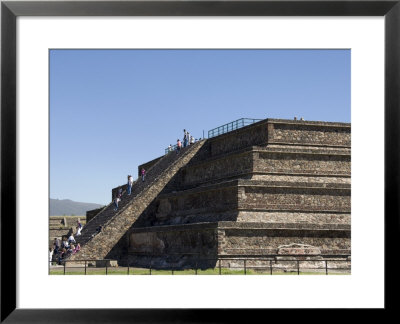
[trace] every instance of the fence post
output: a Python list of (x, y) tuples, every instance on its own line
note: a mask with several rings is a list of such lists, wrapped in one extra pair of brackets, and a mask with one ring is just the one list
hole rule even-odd
[(85, 259), (85, 276), (87, 273), (87, 262)]
[(328, 265), (328, 260), (325, 260), (326, 276), (327, 274), (328, 276), (328, 268), (327, 263)]
[(297, 260), (297, 264), (298, 276), (300, 274), (299, 265), (299, 260)]
[(274, 274), (272, 272), (272, 260), (270, 260), (270, 275)]
[(66, 261), (64, 259), (64, 274), (65, 276), (66, 266)]
[(195, 266), (195, 275), (197, 275), (197, 271), (198, 263), (196, 259)]
[(219, 259), (219, 275), (221, 275), (221, 259)]
[(128, 266), (127, 275), (129, 275), (130, 269), (130, 264), (128, 261)]
[(150, 276), (152, 273), (152, 259), (150, 259), (149, 272)]
[(108, 274), (108, 270), (107, 261), (106, 262), (106, 276)]
[(247, 274), (246, 271), (246, 259), (244, 259), (244, 274), (246, 275)]
[(174, 275), (174, 269), (172, 267), (172, 271), (171, 269), (172, 272), (172, 275)]

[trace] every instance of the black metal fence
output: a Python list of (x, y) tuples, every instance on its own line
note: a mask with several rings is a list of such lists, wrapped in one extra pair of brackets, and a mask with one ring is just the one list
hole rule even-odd
[(242, 118), (231, 122), (215, 128), (208, 131), (208, 138), (210, 138), (233, 131), (251, 124), (255, 123), (262, 120), (262, 119)]
[[(129, 275), (140, 274), (146, 274), (151, 275), (158, 271), (168, 272), (172, 275), (184, 271), (192, 271), (194, 275), (198, 275), (199, 271), (212, 270), (212, 274), (216, 274), (220, 275), (227, 274), (234, 274), (231, 272), (236, 272), (236, 274), (261, 274), (288, 273), (300, 275), (301, 273), (314, 274), (333, 274), (342, 273), (349, 274), (351, 271), (351, 261), (346, 258), (338, 258), (338, 256), (326, 256), (322, 259), (306, 259), (309, 255), (299, 259), (299, 255), (292, 256), (284, 255), (286, 256), (279, 255), (260, 258), (205, 258), (194, 260), (194, 266), (189, 267), (175, 266), (163, 267), (155, 266), (154, 260), (151, 256), (146, 266), (132, 266), (130, 263), (123, 267), (116, 267), (111, 265), (116, 260), (106, 259), (96, 260), (92, 259), (72, 260), (65, 260), (61, 262), (61, 267), (50, 267), (50, 273), (61, 270), (63, 275), (67, 275), (67, 270), (72, 273), (81, 270), (83, 275), (87, 275), (90, 269), (103, 269), (108, 276), (111, 268), (114, 274), (125, 274)], [(210, 260), (216, 266), (205, 268), (199, 265)], [(232, 264), (227, 265), (231, 260)], [(69, 262), (72, 266), (67, 266)], [(279, 256), (279, 259), (274, 259)], [(314, 266), (309, 265), (314, 263)], [(344, 266), (337, 266), (340, 264)]]

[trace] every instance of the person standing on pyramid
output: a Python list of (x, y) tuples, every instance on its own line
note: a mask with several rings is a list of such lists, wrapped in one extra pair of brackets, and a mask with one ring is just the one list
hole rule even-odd
[(187, 130), (186, 137), (186, 146), (189, 146), (190, 144), (190, 134)]
[(114, 211), (117, 211), (118, 209), (118, 203), (122, 200), (117, 196), (114, 200)]
[(176, 147), (177, 155), (179, 153), (182, 145), (181, 141), (178, 139), (177, 140), (177, 149)]
[(133, 177), (130, 175), (128, 175), (127, 191), (128, 195), (131, 195), (131, 191), (133, 183)]
[(187, 132), (184, 128), (183, 132), (184, 131), (183, 143), (183, 147), (186, 147), (187, 145)]
[(146, 181), (145, 180), (145, 178), (146, 172), (144, 168), (142, 168), (141, 173), (142, 178), (142, 182)]

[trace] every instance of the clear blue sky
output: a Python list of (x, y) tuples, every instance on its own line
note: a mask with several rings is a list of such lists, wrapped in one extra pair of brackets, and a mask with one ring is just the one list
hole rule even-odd
[(112, 188), (125, 183), (127, 174), (132, 174), (136, 178), (138, 165), (163, 155), (166, 147), (182, 137), (184, 127), (197, 139), (210, 129), (240, 118), (278, 118), (291, 119), (295, 116), (311, 120), (350, 122), (350, 69), (351, 57), (350, 50), (50, 50), (50, 197), (54, 198), (105, 204), (110, 202)]

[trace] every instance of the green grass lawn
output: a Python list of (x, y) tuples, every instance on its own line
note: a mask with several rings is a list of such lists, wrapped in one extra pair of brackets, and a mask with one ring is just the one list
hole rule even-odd
[[(124, 267), (120, 267), (116, 268), (107, 268), (107, 275), (128, 275), (128, 268)], [(142, 268), (129, 268), (129, 275), (150, 275), (150, 270)], [(106, 275), (106, 268), (87, 268), (86, 275)], [(221, 275), (244, 275), (243, 269), (237, 270), (225, 268), (221, 268)], [(84, 275), (85, 272), (84, 268), (67, 268), (66, 269), (65, 275)], [(213, 268), (215, 269), (197, 270), (197, 275), (219, 275), (219, 268)], [(187, 269), (185, 270), (180, 270), (174, 271), (173, 275), (196, 275), (196, 271), (193, 269)], [(151, 269), (151, 275), (172, 275), (172, 270), (159, 270)], [(270, 275), (270, 271), (263, 271), (263, 272), (246, 269), (246, 275)], [(52, 268), (50, 271), (50, 275), (64, 275), (64, 268)], [(298, 275), (296, 271), (288, 272), (278, 271), (274, 270), (272, 275)], [(300, 275), (327, 275), (324, 271), (319, 272), (305, 271), (304, 272), (300, 271)], [(351, 273), (339, 272), (333, 272), (333, 269), (328, 275), (348, 275)]]

